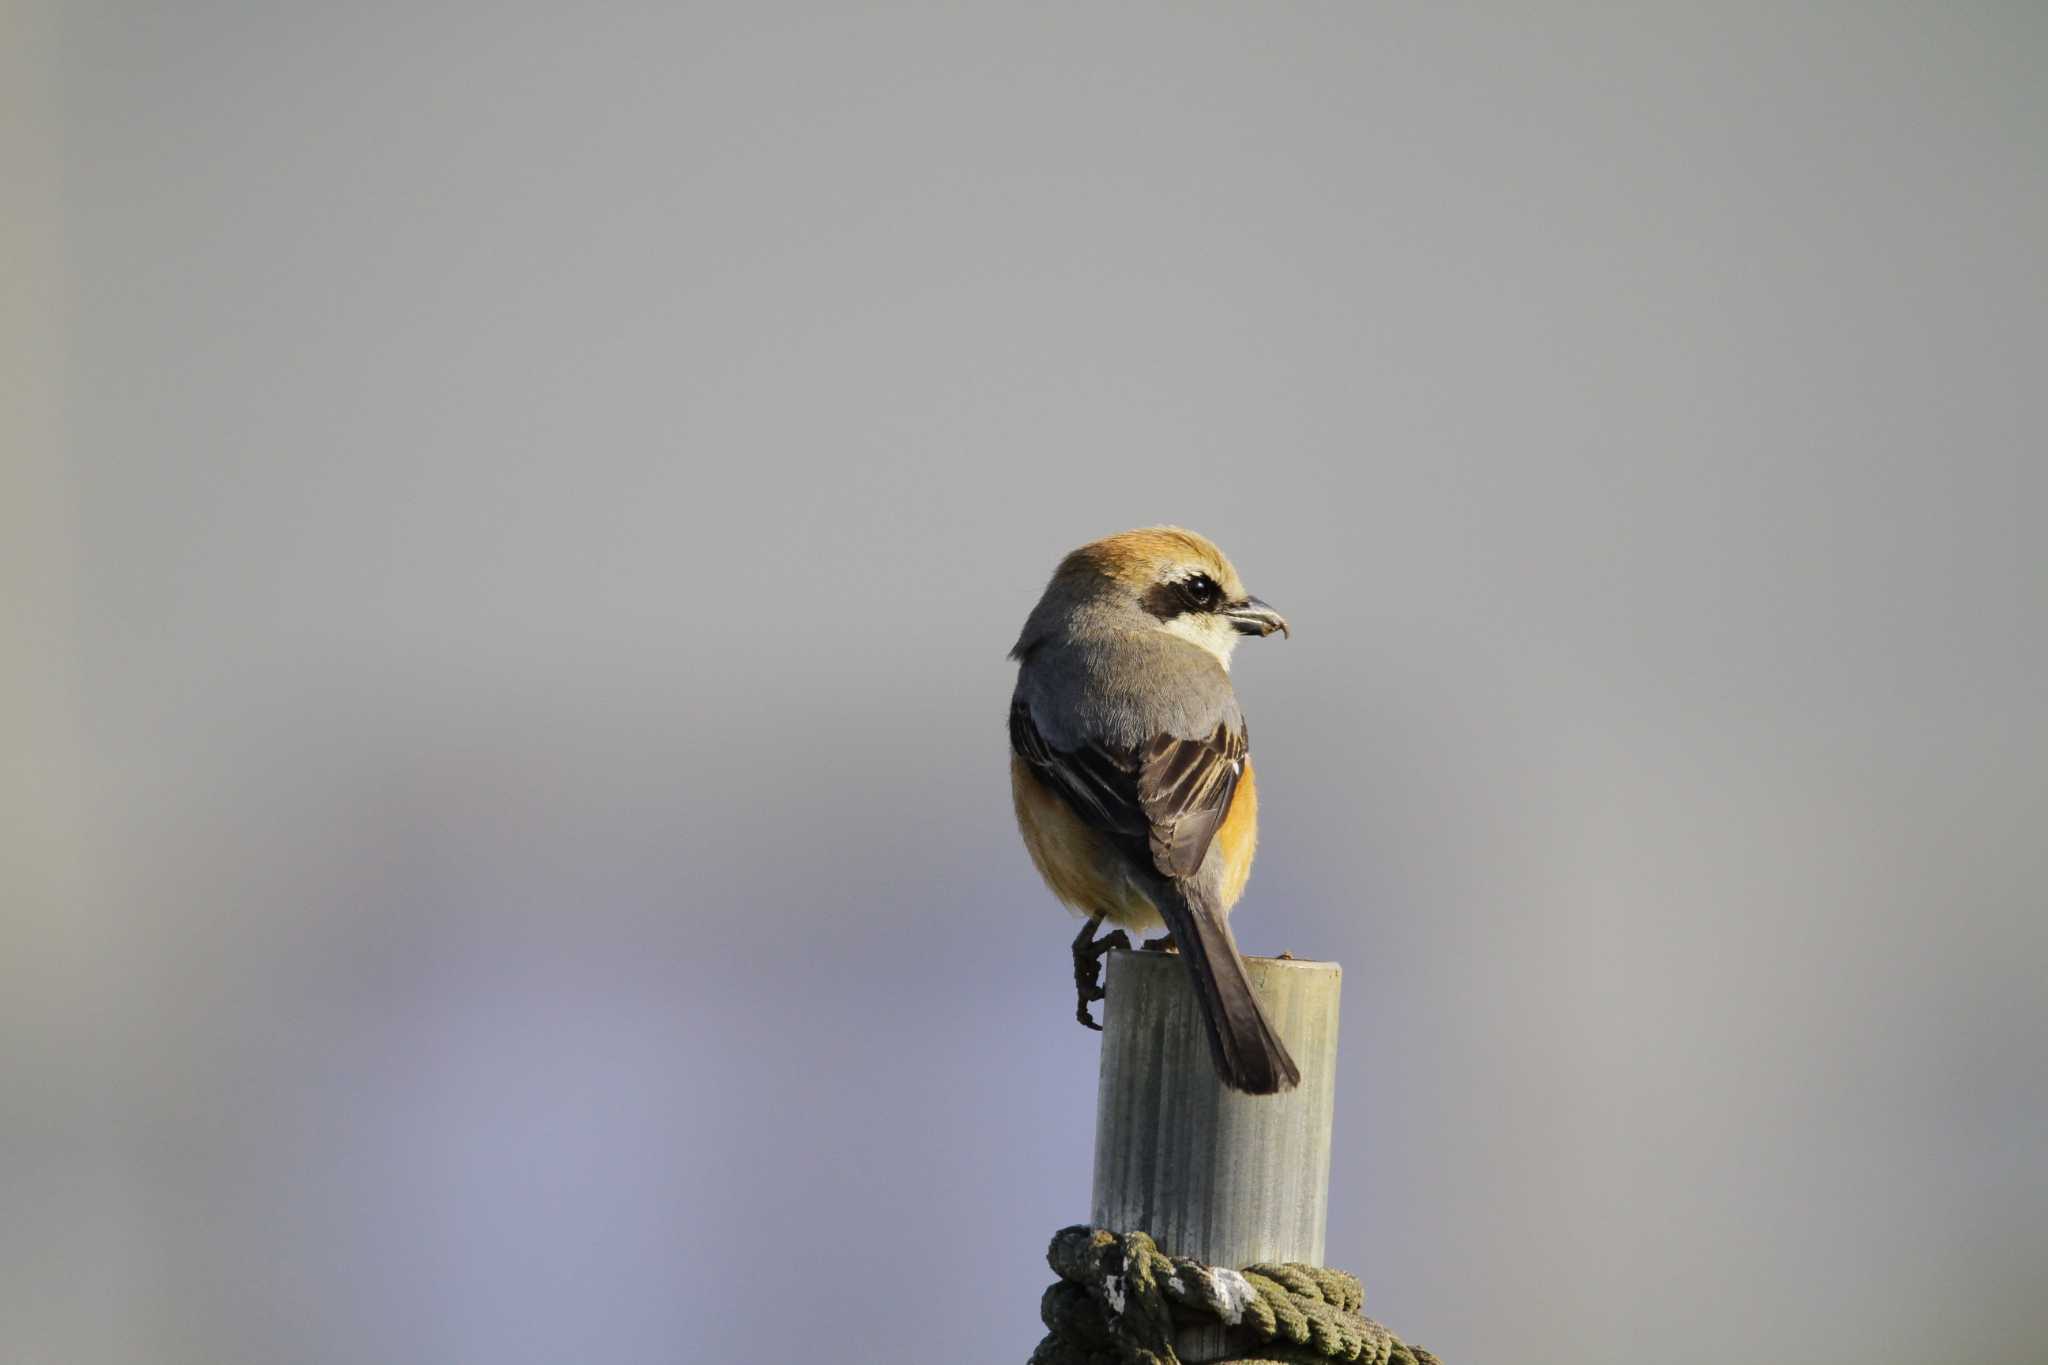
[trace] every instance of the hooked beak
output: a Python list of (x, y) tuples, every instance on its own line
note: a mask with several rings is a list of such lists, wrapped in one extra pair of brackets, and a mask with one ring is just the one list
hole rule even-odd
[(1291, 638), (1288, 622), (1283, 616), (1256, 597), (1249, 597), (1240, 602), (1224, 607), (1220, 614), (1229, 619), (1239, 633), (1264, 637), (1277, 631)]

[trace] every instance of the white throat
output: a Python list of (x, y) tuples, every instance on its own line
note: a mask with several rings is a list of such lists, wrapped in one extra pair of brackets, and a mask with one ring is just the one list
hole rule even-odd
[(1227, 620), (1211, 614), (1182, 613), (1161, 623), (1161, 629), (1201, 648), (1212, 655), (1225, 671), (1229, 670), (1232, 653), (1241, 637), (1233, 624)]

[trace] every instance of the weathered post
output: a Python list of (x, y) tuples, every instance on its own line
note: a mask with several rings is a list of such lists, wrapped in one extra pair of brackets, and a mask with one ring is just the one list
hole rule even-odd
[[(1336, 963), (1253, 958), (1246, 964), (1260, 1002), (1303, 1073), (1297, 1089), (1277, 1096), (1248, 1096), (1225, 1089), (1216, 1075), (1186, 967), (1169, 953), (1118, 951), (1108, 955), (1091, 1220), (1099, 1227), (1148, 1233), (1163, 1251), (1233, 1268), (1256, 1262), (1322, 1262), (1327, 1213), (1341, 969)], [(1189, 1362), (1221, 1359), (1226, 1349), (1221, 1328), (1184, 1332), (1175, 1350)]]

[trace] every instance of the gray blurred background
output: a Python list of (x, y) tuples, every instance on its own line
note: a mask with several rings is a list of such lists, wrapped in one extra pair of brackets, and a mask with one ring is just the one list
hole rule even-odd
[(600, 1362), (1021, 1361), (1033, 1344), (1046, 1238), (1087, 1211), (1096, 1040), (1069, 1019), (1068, 921), (1038, 884), (1010, 827), (1003, 652), (1060, 553), (1122, 526), (1175, 520), (1214, 535), (1297, 632), (1239, 652), (1267, 826), (1238, 929), (1249, 950), (1339, 959), (1348, 974), (1329, 1260), (1364, 1277), (1370, 1310), (1452, 1361), (2039, 1361), (2048, 1356), (2047, 561), (2039, 537), (2048, 369), (2048, 14), (2038, 6), (646, 6), (16, 4), (0, 45), (6, 448), (0, 495), (8, 768), (0, 975), (0, 1315), (9, 1362)]

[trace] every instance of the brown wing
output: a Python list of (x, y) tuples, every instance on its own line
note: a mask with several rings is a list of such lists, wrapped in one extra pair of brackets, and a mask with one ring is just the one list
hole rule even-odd
[(1124, 751), (1091, 744), (1071, 752), (1048, 746), (1032, 720), (1026, 701), (1014, 700), (1009, 723), (1013, 750), (1091, 826), (1116, 837), (1135, 856), (1146, 857), (1162, 875), (1187, 878), (1199, 869), (1217, 829), (1229, 811), (1248, 750), (1247, 731), (1221, 725), (1208, 738), (1191, 740), (1162, 735), (1142, 746)]
[(1243, 728), (1233, 731), (1221, 724), (1210, 736), (1196, 741), (1161, 735), (1145, 747), (1138, 776), (1138, 794), (1149, 823), (1150, 849), (1155, 866), (1168, 876), (1187, 877), (1199, 869), (1214, 836), (1230, 810), (1248, 751), (1248, 734)]

